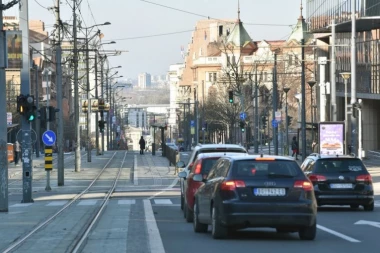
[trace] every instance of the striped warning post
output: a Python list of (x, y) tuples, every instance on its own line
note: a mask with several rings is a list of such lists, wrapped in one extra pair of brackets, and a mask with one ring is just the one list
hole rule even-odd
[(52, 170), (53, 168), (53, 150), (52, 146), (46, 146), (45, 149), (45, 170)]

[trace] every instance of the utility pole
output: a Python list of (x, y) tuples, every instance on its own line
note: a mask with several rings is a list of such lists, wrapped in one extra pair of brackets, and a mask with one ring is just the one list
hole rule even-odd
[[(272, 116), (273, 122), (275, 119), (275, 114), (277, 110), (277, 92), (278, 94), (277, 87), (277, 52), (275, 52), (274, 57), (274, 61), (273, 80), (273, 96), (272, 100), (273, 106)], [(272, 126), (273, 132), (274, 151), (274, 155), (278, 155), (278, 125), (274, 126)]]
[(88, 43), (89, 45), (88, 33), (88, 29), (84, 29), (86, 30), (86, 39), (85, 37), (86, 48), (86, 91), (88, 103), (87, 118), (87, 161), (91, 163), (91, 153), (92, 149), (91, 136), (91, 117), (92, 111), (91, 109), (92, 105), (90, 101), (91, 101), (90, 89), (89, 70), (89, 50)]
[[(63, 149), (64, 145), (63, 132), (63, 123), (64, 125), (63, 116), (63, 107), (62, 100), (63, 92), (62, 77), (63, 77), (62, 73), (61, 56), (62, 58), (61, 39), (61, 35), (60, 30), (61, 32), (60, 7), (60, 0), (56, 0), (55, 15), (56, 13), (56, 34), (55, 38), (56, 44), (55, 51), (56, 49), (56, 74), (57, 96), (57, 107), (59, 108), (58, 115), (57, 139), (58, 157), (58, 169), (57, 167), (58, 176), (57, 180), (58, 182), (58, 186), (64, 186), (64, 153)], [(37, 99), (38, 102), (38, 96)]]
[[(32, 198), (32, 169), (33, 167), (31, 147), (32, 142), (31, 135), (31, 126), (26, 117), (21, 117), (21, 136), (22, 140), (21, 147), (22, 152), (21, 157), (23, 161), (23, 196), (22, 203), (31, 203), (35, 201)], [(20, 22), (19, 27), (22, 33), (23, 42), (22, 45), (23, 63), (22, 68), (20, 72), (21, 82), (21, 94), (25, 95), (30, 94), (30, 67), (29, 36), (29, 25), (28, 4), (28, 0), (21, 0), (20, 4), (19, 15)]]
[[(2, 123), (0, 126), (0, 190), (1, 188), (0, 197), (0, 212), (8, 212), (8, 173), (7, 150), (7, 124)], [(6, 89), (5, 66), (6, 66), (5, 61), (7, 58), (5, 55), (6, 44), (5, 41), (5, 32), (3, 29), (3, 9), (0, 9), (0, 64), (0, 101), (2, 101), (0, 107), (0, 121), (5, 123), (7, 119), (6, 102)], [(0, 0), (0, 6), (3, 6), (2, 0)]]
[(258, 145), (259, 127), (259, 121), (258, 104), (258, 88), (257, 71), (257, 63), (255, 63), (255, 130), (254, 128), (255, 134), (255, 138), (254, 151), (257, 155), (259, 153), (258, 149)]
[[(99, 112), (96, 112), (95, 117), (96, 117), (95, 121), (96, 137), (95, 136), (96, 142), (96, 155), (99, 155), (99, 129), (97, 125), (98, 121), (98, 116)], [(95, 53), (95, 98), (98, 99), (98, 79), (97, 75), (98, 71), (97, 67), (98, 62), (97, 61), (97, 53)]]
[[(50, 130), (50, 95), (49, 78), (49, 74), (50, 70), (46, 69), (44, 69), (44, 73), (46, 77), (46, 107), (43, 109), (46, 109), (46, 125), (47, 130)], [(45, 190), (47, 191), (51, 191), (50, 182), (50, 170), (46, 170), (46, 185)]]
[[(33, 63), (33, 67), (35, 72), (35, 92), (36, 104), (37, 112), (39, 109), (39, 83), (38, 79), (39, 73), (39, 66)], [(40, 157), (40, 141), (41, 133), (40, 135), (41, 129), (41, 121), (37, 116), (36, 121), (36, 148), (35, 146), (36, 152), (36, 156), (37, 158)]]
[(80, 136), (79, 113), (79, 95), (78, 72), (78, 60), (77, 37), (77, 19), (76, 12), (77, 4), (77, 0), (73, 0), (73, 40), (74, 40), (73, 44), (74, 50), (73, 48), (74, 74), (74, 97), (75, 119), (76, 140), (75, 153), (75, 172), (80, 172), (81, 168), (81, 155), (80, 151), (81, 143)]
[(356, 55), (356, 4), (357, 0), (351, 0), (351, 20), (352, 24), (351, 35), (351, 101), (350, 101), (352, 113), (351, 114), (351, 143), (352, 149), (351, 147), (352, 153), (353, 153), (357, 155), (358, 151), (358, 144), (357, 121), (356, 117), (354, 114), (353, 109), (354, 111), (354, 106), (357, 100), (357, 96), (356, 81), (357, 83), (356, 74), (357, 76), (356, 69), (357, 58)]
[(302, 148), (302, 161), (304, 161), (306, 157), (306, 107), (306, 97), (305, 92), (306, 94), (305, 87), (305, 46), (304, 48), (305, 43), (304, 39), (301, 39), (301, 52), (302, 56), (301, 69), (301, 101), (301, 128)]
[[(104, 62), (105, 58), (106, 60), (105, 56), (100, 58), (101, 62), (101, 96), (103, 100), (104, 101), (105, 101), (104, 90), (104, 78), (103, 74)], [(105, 147), (104, 149), (105, 144), (104, 139), (104, 131), (103, 129), (102, 136), (102, 153), (104, 156)], [(104, 121), (104, 110), (102, 110), (101, 113), (101, 121)]]
[(331, 110), (332, 108), (331, 117), (332, 121), (337, 121), (337, 115), (336, 94), (336, 58), (335, 60), (336, 54), (335, 44), (336, 38), (336, 28), (335, 19), (332, 19), (332, 23), (331, 48), (331, 64), (330, 73), (331, 93)]

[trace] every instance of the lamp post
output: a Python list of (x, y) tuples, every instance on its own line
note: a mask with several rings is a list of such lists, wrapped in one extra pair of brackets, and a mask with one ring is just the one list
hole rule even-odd
[(283, 91), (284, 91), (286, 95), (285, 108), (286, 121), (285, 119), (286, 129), (286, 155), (289, 155), (289, 146), (288, 129), (288, 124), (289, 126), (288, 117), (288, 108), (287, 95), (290, 89), (289, 87), (285, 87), (284, 89), (283, 87)]
[(351, 73), (349, 72), (342, 72), (340, 74), (344, 80), (345, 88), (345, 118), (344, 122), (345, 128), (345, 154), (347, 154), (347, 126), (348, 124), (347, 119), (348, 121), (347, 114), (347, 98), (348, 94), (347, 93), (347, 84), (349, 77), (350, 79)]
[(311, 101), (310, 107), (311, 111), (311, 118), (312, 134), (312, 141), (314, 141), (314, 124), (313, 107), (313, 88), (316, 83), (317, 82), (313, 80), (306, 82), (309, 84), (311, 93), (310, 100), (311, 98), (310, 102)]

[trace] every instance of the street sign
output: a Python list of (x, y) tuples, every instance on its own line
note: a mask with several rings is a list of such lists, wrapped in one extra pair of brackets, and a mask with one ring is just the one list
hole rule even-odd
[(281, 111), (276, 111), (275, 114), (275, 119), (277, 122), (277, 123), (281, 121)]
[(45, 170), (52, 170), (53, 168), (53, 157), (52, 155), (53, 151), (52, 146), (46, 146), (45, 149)]
[(56, 140), (56, 135), (53, 131), (49, 130), (48, 130), (44, 132), (42, 136), (42, 140), (45, 145), (50, 146), (54, 145), (54, 144)]
[(195, 125), (195, 121), (193, 120), (191, 120), (190, 125), (192, 127), (196, 126)]
[(12, 113), (11, 112), (7, 112), (7, 125), (12, 125)]
[(245, 112), (241, 112), (240, 115), (240, 119), (245, 120), (247, 116)]
[(276, 127), (274, 128), (278, 127), (278, 121), (274, 119), (272, 121), (272, 127)]

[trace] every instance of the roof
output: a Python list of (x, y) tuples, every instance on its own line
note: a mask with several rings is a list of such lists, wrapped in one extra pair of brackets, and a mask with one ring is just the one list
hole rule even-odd
[(341, 159), (341, 158), (350, 159), (359, 159), (358, 157), (349, 155), (322, 155), (317, 153), (314, 153), (310, 154), (307, 158), (324, 159), (332, 159), (336, 158)]
[(227, 44), (231, 43), (236, 46), (240, 47), (244, 47), (250, 43), (252, 43), (252, 40), (248, 33), (245, 29), (241, 21), (239, 20), (236, 24), (232, 31), (228, 37), (227, 40)]
[(234, 152), (228, 151), (230, 152), (222, 152), (206, 153), (202, 153), (197, 156), (197, 160), (200, 159), (215, 158), (219, 158), (225, 156), (248, 156), (248, 154), (246, 153)]
[(294, 161), (296, 160), (292, 157), (286, 156), (266, 155), (248, 155), (244, 156), (235, 156), (234, 155), (233, 160), (247, 160), (251, 159), (253, 160), (257, 158), (267, 158), (271, 159), (282, 160)]
[(195, 147), (198, 148), (244, 148), (243, 146), (236, 144), (199, 144)]

